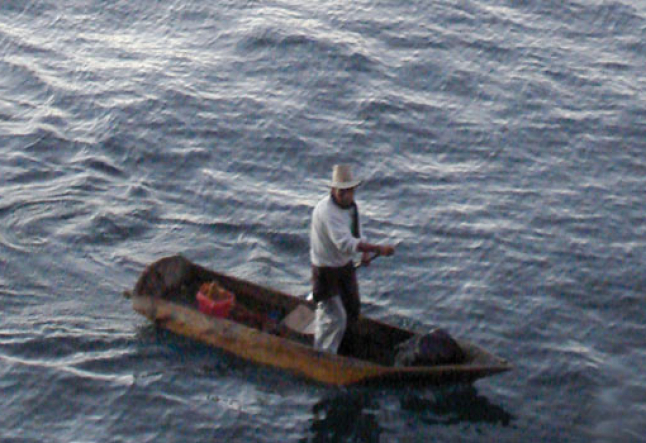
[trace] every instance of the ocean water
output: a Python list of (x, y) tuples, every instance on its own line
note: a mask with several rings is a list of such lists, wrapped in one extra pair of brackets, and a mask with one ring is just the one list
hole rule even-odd
[[(195, 442), (218, 441), (299, 442), (426, 442), (433, 441), (646, 442), (646, 271), (646, 2), (642, 0), (469, 0), (340, 2), (159, 0), (115, 1), (1, 0), (0, 9), (0, 442)], [(339, 389), (311, 384), (291, 375), (250, 364), (154, 327), (133, 311), (121, 292), (132, 287), (145, 265), (165, 255), (180, 253), (200, 264), (294, 294), (308, 292), (308, 232), (311, 209), (324, 194), (333, 163), (348, 162), (365, 181), (356, 195), (369, 239), (398, 244), (395, 258), (381, 258), (359, 274), (364, 315), (423, 331), (437, 324), (514, 362), (515, 370), (468, 385), (425, 389)]]

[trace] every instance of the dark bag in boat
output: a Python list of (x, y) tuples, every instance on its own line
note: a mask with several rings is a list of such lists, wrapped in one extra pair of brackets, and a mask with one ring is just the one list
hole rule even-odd
[(417, 335), (396, 346), (395, 366), (425, 366), (462, 363), (465, 359), (464, 352), (453, 338), (445, 331), (439, 328), (435, 328), (428, 333), (423, 335)]

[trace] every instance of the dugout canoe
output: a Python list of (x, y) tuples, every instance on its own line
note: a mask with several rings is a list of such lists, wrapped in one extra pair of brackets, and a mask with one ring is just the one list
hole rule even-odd
[[(509, 362), (466, 340), (456, 339), (466, 357), (464, 363), (433, 366), (416, 366), (402, 367), (394, 366), (395, 346), (413, 336), (415, 332), (360, 316), (354, 337), (357, 353), (351, 357), (317, 351), (311, 345), (311, 338), (281, 326), (281, 321), (301, 305), (313, 310), (312, 303), (297, 297), (197, 265), (179, 255), (164, 258), (148, 266), (141, 274), (133, 291), (123, 293), (131, 299), (134, 310), (154, 322), (157, 326), (221, 349), (249, 361), (282, 369), (316, 382), (340, 386), (375, 384), (384, 385), (434, 385), (450, 383), (471, 383), (480, 378), (511, 370)], [(199, 312), (195, 296), (201, 284), (214, 281), (235, 294), (235, 306), (228, 318), (218, 318)]]

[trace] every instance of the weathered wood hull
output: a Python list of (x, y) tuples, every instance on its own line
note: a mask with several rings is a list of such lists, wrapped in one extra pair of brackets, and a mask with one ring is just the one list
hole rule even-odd
[[(136, 290), (131, 296), (134, 309), (161, 327), (218, 348), (253, 362), (285, 370), (310, 380), (326, 384), (342, 386), (361, 384), (405, 384), (418, 386), (432, 384), (457, 383), (470, 383), (480, 378), (507, 371), (511, 368), (509, 363), (466, 341), (457, 340), (467, 357), (464, 364), (433, 366), (395, 367), (388, 363), (390, 357), (380, 352), (413, 335), (411, 332), (362, 317), (358, 326), (364, 340), (361, 347), (365, 350), (367, 359), (345, 357), (318, 351), (301, 342), (267, 332), (227, 319), (213, 317), (203, 314), (192, 305), (149, 294), (141, 294)], [(216, 279), (231, 290), (244, 301), (287, 312), (304, 302), (298, 298), (193, 265), (190, 278), (198, 282)]]

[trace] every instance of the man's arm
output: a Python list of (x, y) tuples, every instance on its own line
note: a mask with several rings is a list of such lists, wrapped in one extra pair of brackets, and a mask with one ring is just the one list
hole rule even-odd
[(390, 245), (379, 245), (361, 241), (357, 246), (357, 250), (363, 253), (376, 253), (385, 256), (389, 256), (393, 255), (395, 250), (394, 246)]

